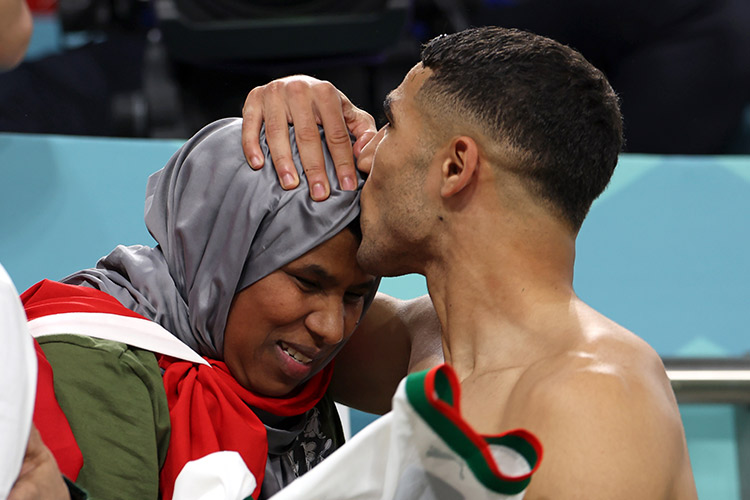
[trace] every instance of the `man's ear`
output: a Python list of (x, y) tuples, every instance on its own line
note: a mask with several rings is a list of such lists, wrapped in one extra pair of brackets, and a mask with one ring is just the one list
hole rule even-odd
[(478, 167), (479, 157), (479, 153), (477, 144), (471, 137), (465, 136), (459, 136), (452, 139), (441, 167), (441, 196), (447, 198), (456, 195), (470, 184)]

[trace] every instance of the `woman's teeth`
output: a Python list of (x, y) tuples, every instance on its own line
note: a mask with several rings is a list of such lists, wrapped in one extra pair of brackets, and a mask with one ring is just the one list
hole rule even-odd
[(297, 361), (303, 364), (309, 364), (313, 359), (306, 356), (298, 351), (287, 345), (282, 343), (281, 347), (284, 352)]

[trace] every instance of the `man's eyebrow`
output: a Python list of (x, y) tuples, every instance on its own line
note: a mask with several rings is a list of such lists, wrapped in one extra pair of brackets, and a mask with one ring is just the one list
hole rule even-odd
[(386, 118), (389, 123), (394, 127), (395, 123), (393, 116), (391, 107), (393, 100), (392, 95), (389, 93), (385, 98), (383, 102), (383, 111)]

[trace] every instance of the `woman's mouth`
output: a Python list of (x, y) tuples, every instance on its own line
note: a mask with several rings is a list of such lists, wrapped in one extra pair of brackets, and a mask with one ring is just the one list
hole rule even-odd
[(302, 353), (285, 343), (286, 342), (281, 341), (280, 346), (283, 352), (300, 364), (307, 365), (311, 363), (313, 359)]

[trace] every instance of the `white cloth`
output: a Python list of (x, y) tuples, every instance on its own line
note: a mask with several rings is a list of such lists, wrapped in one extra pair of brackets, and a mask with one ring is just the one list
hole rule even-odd
[(28, 441), (32, 420), (36, 393), (37, 361), (32, 338), (27, 329), (26, 316), (16, 289), (4, 268), (0, 264), (0, 344), (0, 379), (2, 383), (0, 394), (0, 498), (6, 498), (20, 471)]
[(460, 387), (454, 372), (448, 365), (442, 365), (427, 372), (413, 374), (402, 380), (393, 399), (393, 410), (364, 429), (322, 463), (274, 496), (271, 500), (298, 500), (312, 498), (323, 500), (443, 500), (522, 499), (531, 476), (541, 461), (542, 450), (538, 440), (525, 430), (515, 430), (493, 437), (479, 436), (460, 416)]
[(160, 325), (144, 318), (136, 318), (110, 313), (80, 312), (66, 312), (42, 316), (28, 321), (28, 330), (32, 337), (36, 338), (63, 333), (83, 335), (95, 338), (120, 342), (143, 349), (200, 364), (209, 365), (202, 357)]
[(256, 488), (257, 481), (244, 462), (241, 456), (236, 451), (220, 451), (205, 456), (199, 459), (188, 462), (181, 471), (176, 480), (172, 500), (243, 500), (249, 497)]

